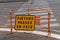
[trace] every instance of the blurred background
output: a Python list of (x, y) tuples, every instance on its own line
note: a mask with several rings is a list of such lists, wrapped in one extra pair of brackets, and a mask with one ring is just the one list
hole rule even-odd
[(25, 2), (29, 0), (0, 0), (0, 3), (7, 2)]

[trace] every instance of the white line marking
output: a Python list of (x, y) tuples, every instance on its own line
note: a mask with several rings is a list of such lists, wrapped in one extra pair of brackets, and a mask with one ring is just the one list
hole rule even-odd
[[(9, 26), (11, 24), (9, 23), (7, 24), (5, 24), (5, 26)], [(15, 24), (16, 23), (12, 23), (13, 27)], [(4, 26), (3, 24), (2, 26)]]
[[(31, 14), (33, 13), (37, 14), (35, 13), (41, 13), (39, 14), (43, 13), (47, 13), (48, 15), (48, 12), (40, 11), (30, 11), (29, 13)], [(16, 14), (27, 14), (28, 12), (19, 12), (17, 13), (13, 13)], [(53, 14), (53, 12), (50, 13)]]
[[(23, 32), (30, 33), (34, 34), (39, 35), (47, 36), (49, 34), (47, 32), (37, 31), (21, 31), (17, 30), (19, 31), (13, 29), (13, 32)], [(51, 33), (51, 37), (58, 39), (60, 39), (60, 35), (58, 34)], [(10, 31), (10, 29), (6, 28), (0, 28), (0, 31)]]
[[(40, 22), (48, 22), (48, 20), (40, 20)], [(50, 19), (51, 23), (53, 21), (58, 21), (55, 19)]]
[[(41, 18), (48, 18), (48, 16), (41, 16)], [(56, 17), (54, 15), (50, 15), (50, 17)]]
[[(52, 23), (51, 22), (50, 27), (55, 27), (60, 26), (58, 23)], [(44, 27), (44, 26), (48, 27), (48, 24), (42, 24), (39, 26), (36, 25), (36, 27)]]
[(32, 15), (45, 15), (46, 14), (47, 15), (49, 13), (29, 13)]
[[(49, 20), (40, 20), (40, 22), (47, 22)], [(50, 21), (57, 21), (55, 18), (54, 19), (50, 19)], [(15, 19), (12, 19), (12, 21), (15, 21)], [(10, 21), (9, 19), (8, 22)]]
[[(48, 13), (29, 13), (32, 15), (48, 15)], [(51, 15), (53, 14), (52, 12)], [(26, 12), (26, 14), (27, 14), (27, 13)]]
[(52, 31), (59, 32), (60, 32), (60, 31), (56, 30), (52, 30)]
[[(44, 15), (49, 13), (29, 13), (32, 15)], [(29, 14), (27, 13), (21, 13), (24, 14)], [(16, 15), (17, 15), (17, 14), (16, 13)]]

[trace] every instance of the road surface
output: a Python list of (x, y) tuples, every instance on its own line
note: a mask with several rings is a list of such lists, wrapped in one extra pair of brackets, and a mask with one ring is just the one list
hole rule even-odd
[[(14, 32), (18, 32), (11, 35), (6, 35), (9, 34), (9, 32), (4, 32), (4, 31), (10, 31), (9, 26), (6, 26), (9, 25), (9, 19), (7, 19), (5, 20), (4, 18), (3, 20), (0, 21), (4, 21), (6, 25), (3, 25), (3, 27), (2, 26), (0, 26), (1, 28), (0, 28), (0, 31), (3, 31), (3, 32), (0, 33), (1, 34), (1, 37), (0, 38), (1, 40), (9, 40), (9, 39), (16, 40), (16, 39), (19, 40), (20, 39), (20, 40), (60, 40), (60, 32), (59, 31), (57, 32), (57, 30), (60, 30), (59, 28), (60, 28), (59, 26), (59, 23), (58, 23), (57, 19), (53, 12), (51, 12), (51, 20), (50, 21), (51, 21), (51, 25), (50, 26), (51, 26), (51, 32), (52, 32), (51, 37), (50, 37), (49, 38), (47, 37), (47, 30), (41, 30), (41, 27), (43, 27), (43, 26), (47, 26), (47, 21), (46, 20), (44, 21), (44, 20), (41, 20), (41, 23), (42, 25), (39, 26), (35, 26), (35, 31), (31, 31), (31, 32), (29, 32), (27, 31), (27, 32), (24, 32), (24, 31), (16, 31), (16, 30), (13, 30)], [(22, 7), (20, 6), (20, 3), (17, 3), (15, 4), (15, 3), (2, 3), (0, 4), (1, 5), (1, 7), (6, 8), (7, 7), (7, 8), (13, 8), (13, 9), (15, 8), (18, 7), (19, 9), (17, 10), (17, 12), (14, 12), (13, 16), (18, 15), (18, 14), (22, 14), (26, 12), (27, 13), (23, 8), (26, 8), (27, 6), (38, 7), (38, 8), (50, 8), (50, 5), (49, 5), (51, 1), (47, 1), (47, 0), (35, 0), (33, 4), (31, 4), (31, 1), (30, 1), (22, 5)], [(44, 12), (44, 13), (40, 13), (41, 11), (32, 11), (30, 12), (32, 15), (40, 15), (41, 16), (41, 18), (46, 18), (48, 13), (47, 12)], [(7, 11), (3, 12), (4, 10), (1, 11), (1, 14), (3, 14), (3, 15), (9, 15), (8, 13), (10, 12), (7, 12)], [(15, 22), (15, 19), (13, 19), (13, 24)], [(21, 11), (25, 11), (25, 12), (21, 12)], [(36, 14), (37, 12), (38, 14)], [(52, 4), (51, 4), (52, 5)], [(20, 8), (21, 7), (21, 8)], [(52, 8), (52, 7), (51, 8)], [(33, 14), (32, 13), (33, 13)], [(35, 13), (35, 14), (34, 13)], [(22, 32), (22, 33), (21, 33)]]
[(59, 24), (60, 24), (60, 0), (48, 0), (50, 6), (56, 18), (57, 19)]

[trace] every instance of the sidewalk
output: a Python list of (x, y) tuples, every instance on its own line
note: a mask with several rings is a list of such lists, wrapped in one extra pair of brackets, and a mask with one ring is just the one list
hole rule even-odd
[(47, 36), (38, 35), (27, 33), (15, 33), (11, 35), (6, 35), (9, 34), (5, 32), (0, 35), (4, 35), (5, 36), (0, 36), (0, 40), (58, 40), (60, 39), (52, 38), (53, 37), (48, 38)]

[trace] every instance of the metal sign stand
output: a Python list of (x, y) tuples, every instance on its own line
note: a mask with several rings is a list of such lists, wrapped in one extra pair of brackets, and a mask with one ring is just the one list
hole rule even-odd
[(12, 31), (13, 26), (12, 25), (12, 9), (10, 9), (10, 34), (14, 33)]
[(36, 17), (36, 24), (38, 24), (39, 22), (39, 26), (40, 25), (40, 21), (38, 21), (37, 20), (38, 17), (38, 20), (41, 19), (39, 20), (48, 20), (48, 27), (44, 27), (43, 29), (48, 29), (48, 37), (52, 36), (51, 35), (50, 26), (50, 11), (46, 8), (35, 8), (37, 9), (29, 7), (28, 7), (27, 11), (28, 10), (28, 15), (30, 15), (32, 14), (29, 14), (29, 11), (32, 10), (47, 10), (48, 12), (48, 18), (43, 18), (39, 19), (41, 18), (37, 16)]

